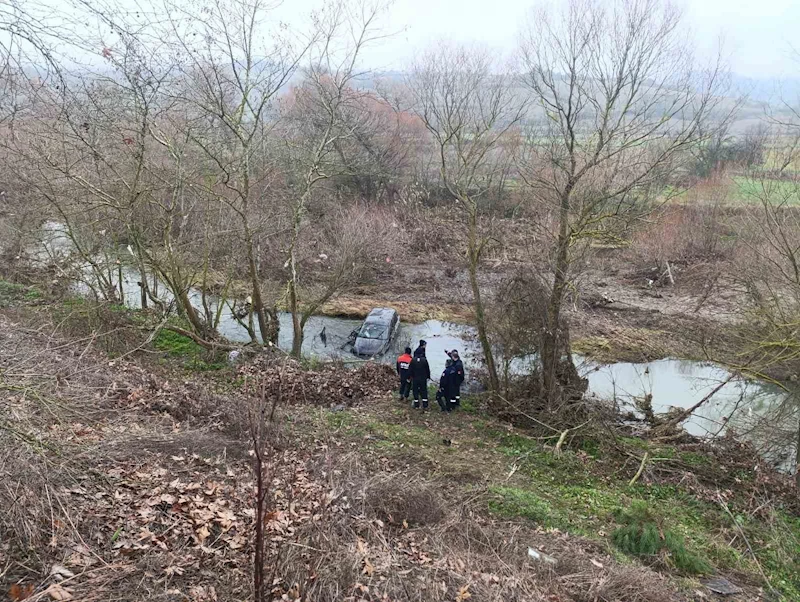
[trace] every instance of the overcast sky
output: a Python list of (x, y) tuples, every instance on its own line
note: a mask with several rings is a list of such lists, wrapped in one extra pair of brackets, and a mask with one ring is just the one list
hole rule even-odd
[[(720, 35), (724, 36), (726, 50), (736, 74), (754, 77), (773, 77), (800, 76), (800, 67), (788, 60), (792, 44), (800, 50), (800, 0), (684, 0), (676, 3), (683, 7), (687, 25), (691, 28), (699, 47), (709, 49), (715, 47)], [(458, 41), (479, 41), (503, 51), (510, 51), (514, 45), (519, 27), (526, 17), (535, 0), (396, 0), (390, 12), (389, 27), (401, 33), (371, 50), (366, 57), (370, 67), (378, 69), (402, 69), (417, 51), (434, 41), (442, 38)], [(318, 5), (318, 0), (286, 0), (279, 11), (295, 17)]]

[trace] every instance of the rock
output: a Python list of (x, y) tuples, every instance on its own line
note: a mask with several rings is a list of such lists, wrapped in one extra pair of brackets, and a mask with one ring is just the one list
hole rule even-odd
[(742, 593), (742, 589), (723, 577), (716, 577), (706, 580), (702, 580), (701, 583), (712, 592), (723, 595), (734, 595)]

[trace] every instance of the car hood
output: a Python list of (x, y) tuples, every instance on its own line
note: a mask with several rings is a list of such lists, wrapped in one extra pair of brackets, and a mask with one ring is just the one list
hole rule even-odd
[(357, 337), (354, 344), (354, 353), (358, 355), (367, 356), (371, 356), (381, 352), (386, 341), (382, 339), (370, 339), (359, 337)]

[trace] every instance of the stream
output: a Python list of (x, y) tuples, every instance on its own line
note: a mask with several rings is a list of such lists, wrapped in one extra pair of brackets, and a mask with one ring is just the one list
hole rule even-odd
[[(576, 355), (575, 360), (581, 374), (588, 379), (588, 396), (600, 399), (615, 399), (622, 411), (636, 411), (635, 400), (652, 394), (652, 408), (656, 414), (668, 412), (671, 408), (690, 408), (714, 389), (731, 375), (724, 367), (712, 363), (677, 359), (666, 359), (643, 363), (628, 363), (598, 364)], [(727, 384), (687, 420), (682, 423), (687, 432), (698, 437), (707, 437), (722, 434), (731, 427), (742, 433), (784, 401), (786, 393), (772, 385), (752, 380), (735, 379)], [(421, 338), (427, 342), (427, 354), (433, 378), (438, 379), (447, 358), (445, 350), (459, 349), (468, 375), (471, 366), (479, 366), (482, 355), (472, 327), (432, 320), (417, 324), (401, 322), (399, 330), (389, 350), (382, 356), (372, 359), (392, 365), (405, 346), (416, 348)], [(302, 352), (304, 356), (358, 362), (346, 345), (352, 332), (361, 325), (361, 320), (313, 315), (307, 322)], [(43, 261), (69, 253), (70, 245), (61, 224), (49, 222), (44, 225), (43, 249), (37, 252)], [(250, 337), (226, 306), (222, 311), (219, 332), (230, 341), (248, 343)], [(124, 305), (134, 309), (140, 307), (139, 272), (128, 268), (123, 268)], [(280, 325), (279, 348), (291, 350), (292, 338), (291, 315), (282, 311), (279, 315)], [(794, 465), (794, 449), (784, 449), (780, 454), (770, 453), (769, 458), (777, 467), (788, 468)], [(522, 373), (529, 368), (531, 357), (512, 362), (512, 372)], [(200, 291), (192, 290), (189, 295), (194, 306), (202, 308)], [(159, 298), (167, 302), (172, 299), (167, 287), (159, 284)], [(89, 288), (84, 284), (76, 282), (73, 287), (78, 294), (89, 295)], [(766, 436), (744, 435), (758, 446)], [(326, 343), (319, 335), (325, 328)], [(207, 297), (210, 303), (215, 304), (216, 298)], [(796, 429), (796, 423), (786, 428)]]

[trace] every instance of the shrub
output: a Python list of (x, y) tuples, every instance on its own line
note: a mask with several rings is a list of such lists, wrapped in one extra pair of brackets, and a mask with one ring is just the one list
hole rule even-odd
[(616, 547), (627, 554), (640, 557), (661, 557), (663, 561), (686, 573), (697, 574), (708, 573), (711, 569), (708, 562), (686, 548), (684, 537), (666, 528), (653, 514), (645, 502), (636, 501), (627, 510), (618, 510), (615, 516), (616, 520), (623, 524), (612, 533), (612, 541)]

